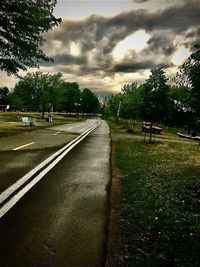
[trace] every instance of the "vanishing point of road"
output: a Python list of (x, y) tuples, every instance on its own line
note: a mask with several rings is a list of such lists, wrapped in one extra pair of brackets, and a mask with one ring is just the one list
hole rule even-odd
[[(0, 156), (1, 167), (0, 174), (0, 249), (1, 253), (0, 266), (7, 267), (99, 267), (104, 265), (106, 248), (106, 237), (109, 211), (108, 198), (108, 191), (110, 179), (110, 143), (109, 128), (105, 121), (98, 119), (92, 119), (84, 122), (63, 125), (3, 138), (1, 139)], [(61, 160), (57, 160), (61, 154), (55, 156), (57, 151), (67, 151)], [(27, 177), (26, 181), (19, 185), (22, 177)], [(44, 166), (43, 162), (49, 158), (52, 159)], [(25, 174), (33, 174), (33, 170), (37, 170), (33, 176)], [(32, 186), (34, 182), (37, 177), (39, 181)], [(54, 160), (58, 161), (53, 168)], [(73, 143), (76, 138), (79, 143)], [(72, 144), (72, 149), (66, 144)], [(45, 168), (50, 169), (47, 173)], [(62, 149), (65, 145), (67, 149)]]

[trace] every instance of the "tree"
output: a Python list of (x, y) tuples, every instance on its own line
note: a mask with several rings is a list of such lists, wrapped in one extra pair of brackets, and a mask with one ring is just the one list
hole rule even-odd
[(175, 77), (171, 80), (174, 82), (175, 82), (175, 84), (181, 87), (190, 87), (190, 82), (188, 78), (188, 76), (185, 70), (183, 69), (185, 68), (181, 68), (179, 72), (177, 72)]
[(124, 92), (121, 97), (121, 117), (125, 118), (126, 119), (135, 119), (139, 117), (141, 105), (140, 88), (137, 83), (133, 83), (130, 85), (126, 85), (122, 88), (122, 92)]
[(63, 92), (62, 88), (63, 86), (64, 80), (61, 73), (59, 72), (57, 73), (52, 75), (48, 74), (47, 77), (47, 83), (49, 103), (49, 111), (57, 111), (62, 109)]
[(28, 106), (29, 109), (36, 110), (42, 110), (42, 117), (44, 118), (45, 111), (50, 111), (56, 107), (61, 101), (61, 94), (60, 89), (64, 81), (62, 78), (62, 74), (58, 73), (53, 75), (48, 74), (44, 74), (40, 72), (33, 73), (28, 73), (25, 77), (21, 78), (19, 82), (15, 86), (13, 94), (18, 96), (23, 102), (23, 106)]
[(119, 111), (122, 96), (120, 92), (119, 94), (113, 95), (110, 96), (108, 100), (108, 102), (106, 106), (107, 112), (107, 114), (115, 117), (116, 119), (119, 114), (120, 116), (120, 109)]
[(23, 108), (23, 101), (18, 95), (13, 92), (13, 94), (12, 92), (9, 96), (9, 102), (12, 108), (12, 109), (19, 110)]
[(190, 88), (183, 86), (170, 86), (169, 96), (170, 102), (170, 115), (167, 120), (170, 125), (173, 126), (177, 127), (182, 127), (187, 125), (191, 127), (193, 126), (194, 122), (193, 114), (191, 106), (191, 92)]
[(0, 105), (4, 105), (8, 104), (7, 101), (8, 101), (9, 89), (7, 87), (3, 87), (1, 88), (0, 89)]
[(122, 88), (120, 93), (115, 95), (111, 95), (108, 100), (108, 102), (106, 106), (107, 114), (115, 117), (117, 121), (119, 117), (126, 119), (134, 119), (134, 120), (138, 118), (140, 114), (141, 103), (140, 88), (137, 83), (133, 83), (131, 84), (125, 84)]
[(79, 86), (76, 82), (72, 83), (68, 82), (64, 82), (66, 83), (63, 83), (63, 102), (62, 100), (63, 107), (66, 112), (66, 113), (71, 112), (77, 112), (81, 104), (80, 102), (81, 96), (81, 92), (79, 88)]
[(53, 10), (56, 4), (57, 0), (13, 0), (5, 1), (1, 0), (0, 5), (0, 69), (7, 72), (9, 74), (17, 74), (20, 69), (25, 70), (29, 67), (36, 67), (39, 62), (52, 60), (42, 52), (41, 47), (44, 43), (45, 39), (40, 35), (45, 32), (46, 32), (59, 24), (61, 20), (53, 16)]
[(195, 47), (197, 50), (196, 52), (192, 53), (188, 60), (183, 66), (183, 68), (188, 77), (189, 80), (191, 85), (191, 105), (193, 109), (195, 114), (196, 120), (200, 120), (200, 44), (195, 45)]
[(165, 76), (164, 71), (160, 68), (156, 69), (151, 69), (151, 74), (149, 78), (143, 85), (141, 92), (142, 103), (141, 110), (141, 114), (143, 119), (150, 121), (150, 137), (149, 141), (151, 141), (152, 133), (152, 127), (153, 123), (160, 121), (164, 121), (169, 111), (169, 96), (168, 98), (169, 86), (165, 83), (167, 83), (167, 79)]
[(97, 113), (99, 110), (100, 106), (98, 98), (90, 89), (85, 88), (81, 93), (81, 97), (82, 109), (83, 113)]

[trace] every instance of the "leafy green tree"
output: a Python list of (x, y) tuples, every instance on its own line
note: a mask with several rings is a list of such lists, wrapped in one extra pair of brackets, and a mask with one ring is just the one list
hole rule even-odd
[(1, 88), (0, 89), (0, 105), (4, 105), (8, 104), (9, 89), (7, 87), (3, 87)]
[(114, 116), (116, 119), (119, 114), (120, 116), (120, 109), (119, 111), (121, 101), (122, 95), (120, 92), (119, 94), (113, 95), (110, 96), (108, 100), (108, 102), (106, 106), (107, 111), (108, 109), (107, 114), (110, 116)]
[(15, 107), (15, 101), (16, 99), (18, 103), (20, 98), (21, 99), (21, 103), (23, 103), (23, 106), (26, 107), (31, 110), (35, 110), (39, 109), (39, 100), (38, 93), (39, 95), (38, 88), (36, 78), (37, 77), (39, 73), (35, 74), (28, 73), (24, 78), (20, 79), (16, 85), (15, 86), (12, 95), (12, 106), (14, 105)]
[(157, 68), (159, 69), (153, 69), (151, 70), (151, 74), (149, 78), (143, 85), (141, 92), (142, 103), (141, 108), (141, 115), (143, 119), (150, 121), (150, 137), (149, 141), (151, 141), (152, 135), (152, 127), (153, 123), (160, 121), (165, 121), (166, 117), (168, 116), (169, 110), (169, 87), (167, 84), (167, 79), (162, 68)]
[[(121, 117), (125, 118), (126, 119), (134, 119), (134, 120), (138, 118), (140, 114), (141, 105), (140, 86), (137, 85), (137, 83), (133, 83), (130, 85), (126, 85), (122, 88), (122, 92), (124, 92), (121, 97)], [(126, 90), (123, 89), (127, 88), (126, 89)]]
[(16, 94), (14, 92), (10, 94), (9, 97), (9, 102), (12, 108), (13, 109), (18, 110), (22, 109), (24, 104), (22, 99)]
[(86, 88), (81, 92), (81, 98), (82, 112), (85, 113), (97, 113), (99, 111), (100, 105), (98, 98), (90, 89)]
[(81, 96), (81, 92), (79, 86), (76, 82), (72, 83), (68, 82), (64, 82), (63, 85), (63, 102), (62, 100), (63, 107), (66, 112), (66, 113), (71, 112), (77, 112), (80, 108), (81, 103), (80, 102)]
[[(137, 83), (134, 83), (130, 84), (125, 84), (122, 88), (120, 93), (115, 95), (111, 95), (106, 106), (106, 112), (107, 116), (114, 116), (118, 122), (119, 117), (127, 120), (129, 119), (133, 119), (134, 121), (139, 118), (141, 105), (140, 86), (139, 87)], [(134, 124), (133, 122), (133, 126), (134, 128)]]
[(59, 71), (58, 73), (51, 75), (48, 74), (46, 84), (47, 82), (47, 87), (49, 103), (49, 110), (53, 111), (57, 111), (62, 109), (63, 92), (62, 88), (63, 86), (64, 80), (61, 73)]
[(194, 118), (191, 106), (191, 92), (190, 88), (183, 86), (170, 86), (169, 96), (170, 100), (170, 115), (168, 119), (168, 123), (172, 126), (176, 126), (181, 127), (188, 125), (188, 126), (192, 127), (194, 123)]
[(23, 102), (23, 105), (27, 106), (33, 110), (42, 110), (42, 117), (44, 118), (45, 111), (50, 111), (54, 109), (61, 101), (61, 94), (60, 89), (64, 81), (62, 78), (62, 74), (58, 73), (53, 75), (48, 74), (44, 74), (40, 72), (33, 73), (28, 73), (25, 77), (21, 78), (19, 82), (15, 86), (13, 94), (18, 96)]
[(5, 1), (1, 0), (0, 5), (0, 69), (7, 72), (9, 74), (17, 74), (20, 69), (25, 70), (29, 67), (36, 67), (40, 61), (49, 61), (50, 59), (42, 52), (41, 47), (44, 43), (45, 39), (41, 34), (48, 31), (61, 22), (61, 19), (55, 18), (53, 14), (53, 10), (56, 4), (57, 0), (13, 0)]
[(175, 77), (171, 80), (174, 82), (175, 82), (175, 84), (181, 87), (190, 87), (190, 82), (188, 78), (188, 76), (185, 70), (183, 69), (185, 68), (181, 68), (179, 72), (177, 72)]
[(194, 111), (194, 114), (196, 118), (196, 120), (200, 120), (200, 44), (198, 44), (194, 46), (197, 50), (196, 52), (192, 53), (188, 60), (184, 65), (183, 68), (188, 77), (189, 80), (191, 85), (191, 105)]

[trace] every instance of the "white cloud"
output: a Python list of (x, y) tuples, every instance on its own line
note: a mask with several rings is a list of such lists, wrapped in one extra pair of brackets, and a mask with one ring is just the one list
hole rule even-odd
[(190, 56), (191, 53), (189, 49), (184, 47), (185, 46), (180, 46), (177, 51), (176, 51), (172, 57), (172, 63), (173, 63), (178, 66), (182, 65), (186, 59)]
[(0, 71), (0, 87), (4, 87), (5, 86), (9, 88), (13, 88), (15, 84), (17, 81), (16, 77), (13, 75), (9, 76), (4, 72)]
[[(178, 66), (189, 56), (191, 47), (196, 41), (199, 36), (200, 29), (198, 22), (198, 5), (197, 1), (188, 1), (187, 5), (182, 2), (176, 0), (172, 1), (165, 1), (166, 3), (173, 2), (175, 6), (167, 9), (163, 8), (159, 11), (155, 7), (159, 1), (152, 0), (147, 2), (146, 5), (152, 3), (151, 8), (139, 9), (135, 8), (135, 5), (142, 7), (145, 3), (141, 4), (137, 4), (127, 0), (116, 1), (115, 6), (113, 1), (109, 0), (105, 2), (92, 0), (93, 1), (81, 1), (81, 2), (58, 0), (58, 8), (61, 8), (63, 12), (63, 22), (56, 28), (45, 34), (46, 42), (44, 52), (50, 57), (54, 58), (54, 63), (43, 64), (39, 70), (46, 72), (54, 73), (61, 71), (68, 81), (75, 81), (79, 83), (81, 87), (93, 88), (97, 91), (119, 91), (122, 86), (126, 83), (138, 82), (143, 83), (149, 76), (150, 68), (164, 65), (162, 66), (171, 77), (179, 69), (172, 66), (171, 62)], [(13, 86), (16, 80), (13, 76), (9, 77), (5, 75), (1, 76), (1, 85)], [(71, 6), (77, 16), (68, 16)], [(86, 10), (90, 16), (83, 20), (81, 13), (85, 14)], [(110, 12), (112, 6), (114, 10), (117, 5), (117, 13)], [(37, 71), (38, 69), (29, 69), (28, 72)], [(175, 5), (178, 1), (182, 5)], [(102, 14), (103, 16), (93, 15), (95, 14)], [(129, 1), (130, 8), (126, 5)], [(97, 4), (95, 9), (93, 3)]]
[(72, 54), (74, 56), (79, 56), (81, 51), (80, 52), (80, 48), (78, 44), (74, 42), (71, 42), (70, 47), (70, 54)]

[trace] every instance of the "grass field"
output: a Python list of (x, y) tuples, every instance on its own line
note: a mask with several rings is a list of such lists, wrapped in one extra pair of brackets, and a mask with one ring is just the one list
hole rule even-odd
[[(27, 131), (35, 130), (36, 129), (48, 127), (59, 124), (75, 122), (78, 121), (83, 120), (83, 118), (78, 118), (80, 119), (67, 117), (66, 118), (65, 114), (59, 114), (53, 113), (52, 116), (52, 123), (50, 123), (46, 122), (46, 118), (48, 115), (47, 113), (44, 119), (41, 117), (41, 113), (33, 113), (25, 112), (27, 113), (19, 112), (0, 112), (0, 137), (7, 136), (20, 133), (20, 132)], [(30, 126), (23, 123), (21, 119), (23, 117), (32, 117), (36, 118), (36, 126)]]
[(120, 235), (118, 237), (118, 251), (113, 254), (113, 258), (108, 266), (123, 267), (133, 266), (144, 267), (165, 267), (180, 266), (178, 267), (200, 266), (200, 259), (199, 255), (200, 249), (200, 147), (197, 142), (179, 138), (171, 131), (164, 131), (162, 135), (156, 138), (154, 143), (148, 144), (136, 129), (136, 134), (128, 134), (122, 124), (120, 125), (110, 121), (113, 151), (112, 156), (114, 157), (112, 169), (117, 169), (120, 174), (120, 181), (122, 185), (118, 207)]

